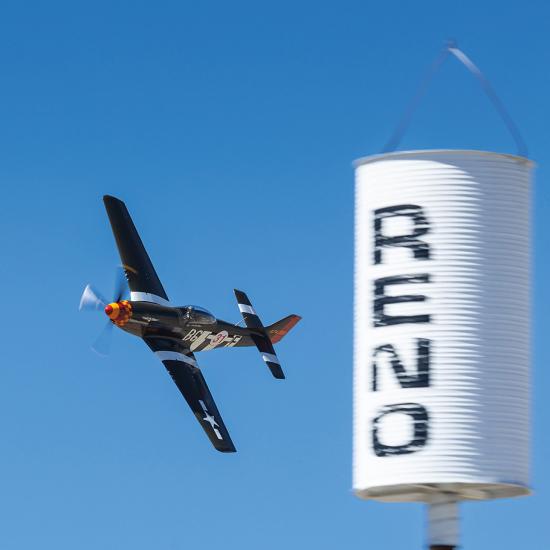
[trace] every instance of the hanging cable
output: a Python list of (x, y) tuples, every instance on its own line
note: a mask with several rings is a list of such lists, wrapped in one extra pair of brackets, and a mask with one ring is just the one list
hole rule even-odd
[(440, 53), (430, 68), (430, 69), (422, 81), (415, 95), (410, 103), (391, 137), (382, 150), (385, 153), (395, 151), (401, 140), (408, 128), (413, 115), (426, 92), (435, 74), (449, 55), (450, 53), (463, 64), (479, 81), (484, 91), (503, 121), (505, 125), (515, 141), (517, 149), (517, 154), (524, 157), (528, 157), (528, 149), (516, 125), (487, 79), (480, 70), (473, 62), (463, 51), (459, 49), (454, 41), (449, 41)]

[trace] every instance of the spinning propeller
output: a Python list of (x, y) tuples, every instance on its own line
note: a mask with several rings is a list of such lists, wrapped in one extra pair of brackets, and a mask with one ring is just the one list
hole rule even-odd
[(127, 292), (128, 288), (126, 278), (123, 269), (119, 268), (116, 273), (114, 292), (113, 291), (114, 298), (108, 303), (99, 292), (89, 284), (85, 288), (81, 297), (79, 306), (79, 310), (90, 311), (97, 311), (104, 310), (106, 314), (110, 319), (102, 330), (92, 346), (93, 350), (100, 355), (105, 356), (109, 354), (112, 338), (112, 331), (114, 324), (114, 320), (112, 316), (113, 306), (119, 303)]

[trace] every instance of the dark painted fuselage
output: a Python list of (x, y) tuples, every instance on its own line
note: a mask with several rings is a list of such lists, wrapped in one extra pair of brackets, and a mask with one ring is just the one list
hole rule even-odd
[(141, 338), (152, 337), (168, 338), (182, 342), (186, 348), (193, 352), (211, 350), (224, 347), (239, 347), (255, 345), (250, 336), (252, 329), (238, 326), (216, 318), (210, 314), (193, 306), (171, 307), (149, 302), (130, 301), (131, 314), (128, 320), (123, 324), (115, 323), (123, 330)]

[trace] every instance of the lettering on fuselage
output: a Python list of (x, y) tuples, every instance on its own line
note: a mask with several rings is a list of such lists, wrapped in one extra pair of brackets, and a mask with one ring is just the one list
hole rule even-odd
[(236, 335), (230, 336), (226, 330), (215, 333), (211, 331), (196, 329), (191, 329), (183, 338), (183, 342), (189, 342), (191, 351), (197, 350), (201, 345), (206, 344), (200, 351), (206, 351), (220, 347), (232, 347), (242, 340), (242, 336)]
[(146, 315), (142, 315), (142, 319), (145, 321), (150, 322), (158, 322), (159, 320), (160, 319), (150, 316)]
[[(389, 457), (417, 452), (427, 444), (430, 434), (430, 420), (428, 410), (421, 403), (399, 402), (384, 405), (379, 409), (372, 420), (370, 436), (374, 453), (379, 457)], [(388, 254), (384, 254), (384, 249), (390, 247), (404, 247), (410, 251), (414, 259), (422, 262), (429, 261), (432, 256), (429, 244), (419, 239), (430, 231), (430, 225), (422, 208), (418, 205), (402, 204), (374, 210), (374, 246), (373, 265), (384, 264)], [(400, 304), (425, 302), (427, 297), (420, 292), (414, 294), (388, 295), (386, 291), (392, 286), (406, 284), (419, 284), (421, 289), (431, 282), (430, 273), (401, 274), (374, 280), (372, 322), (374, 328), (393, 326), (407, 324), (425, 324), (431, 322), (431, 316), (427, 313), (411, 315), (395, 314)], [(416, 351), (416, 367), (405, 365), (395, 344), (389, 342), (378, 345), (372, 350), (371, 391), (375, 392), (380, 390), (379, 372), (383, 365), (390, 368), (401, 389), (429, 387), (431, 382), (430, 374), (431, 340), (419, 336), (415, 339)], [(384, 437), (384, 420), (397, 414), (406, 416), (411, 426), (411, 439), (396, 445), (387, 444), (388, 437)], [(401, 217), (401, 222), (407, 222), (407, 217), (412, 227), (409, 233), (390, 236), (384, 233), (385, 220)], [(390, 305), (392, 314), (387, 313)]]

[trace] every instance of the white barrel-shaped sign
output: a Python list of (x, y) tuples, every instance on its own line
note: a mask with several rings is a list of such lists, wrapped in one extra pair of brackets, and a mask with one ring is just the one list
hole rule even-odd
[(448, 493), (459, 499), (485, 499), (529, 494), (530, 392), (530, 185), (533, 163), (525, 158), (482, 151), (437, 150), (393, 153), (360, 159), (356, 164), (356, 206), (354, 400), (354, 491), (358, 497), (392, 501), (430, 501), (435, 494)]

